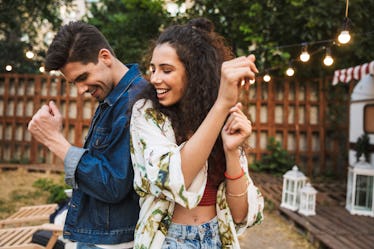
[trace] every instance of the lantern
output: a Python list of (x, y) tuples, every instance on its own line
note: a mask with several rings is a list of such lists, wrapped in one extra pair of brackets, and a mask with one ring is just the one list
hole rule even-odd
[(300, 203), (298, 212), (306, 216), (315, 215), (316, 197), (317, 192), (312, 186), (310, 183), (307, 183), (300, 191)]
[(299, 205), (299, 192), (302, 187), (306, 184), (306, 179), (307, 179), (303, 173), (299, 171), (297, 166), (295, 165), (292, 169), (287, 172), (283, 175), (283, 181), (282, 198), (281, 207), (287, 208), (292, 210), (295, 211), (298, 209)]
[(374, 177), (374, 167), (365, 161), (365, 157), (362, 155), (359, 161), (353, 166), (349, 166), (347, 188), (346, 209), (352, 214), (365, 215), (374, 217), (374, 205), (373, 201), (374, 197), (374, 187), (373, 183)]

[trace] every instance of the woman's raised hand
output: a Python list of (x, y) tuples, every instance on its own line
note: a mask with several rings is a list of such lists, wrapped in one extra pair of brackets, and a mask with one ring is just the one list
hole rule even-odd
[(240, 87), (245, 87), (249, 84), (249, 80), (255, 80), (255, 73), (258, 73), (258, 70), (255, 64), (255, 56), (253, 55), (246, 56), (248, 57), (243, 56), (227, 61), (222, 64), (221, 71), (221, 78), (219, 91), (217, 101), (222, 101), (223, 105), (229, 108), (233, 106), (238, 102), (239, 93)]
[(228, 118), (221, 132), (223, 142), (224, 150), (229, 151), (237, 150), (239, 146), (246, 142), (248, 138), (252, 132), (252, 125), (251, 123), (242, 111), (242, 107), (241, 103), (237, 103), (235, 106), (230, 109), (230, 113)]

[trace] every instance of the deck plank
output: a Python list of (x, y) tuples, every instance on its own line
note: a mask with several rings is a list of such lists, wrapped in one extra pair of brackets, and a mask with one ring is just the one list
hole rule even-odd
[(332, 182), (334, 181), (311, 183), (317, 190), (316, 215), (310, 216), (304, 216), (295, 211), (280, 207), (281, 201), (283, 180), (282, 177), (278, 177), (262, 173), (250, 173), (255, 183), (259, 188), (266, 199), (272, 202), (277, 209), (279, 214), (295, 225), (296, 229), (305, 234), (310, 241), (315, 244), (317, 241), (321, 248), (334, 249), (370, 249), (374, 248), (374, 218), (367, 216), (351, 215), (345, 208), (345, 196), (346, 186), (344, 182)]

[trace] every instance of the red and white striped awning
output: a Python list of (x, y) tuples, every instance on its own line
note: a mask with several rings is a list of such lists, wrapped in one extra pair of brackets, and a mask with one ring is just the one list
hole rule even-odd
[(347, 68), (345, 69), (335, 70), (332, 84), (335, 85), (339, 82), (348, 83), (352, 80), (359, 80), (365, 75), (371, 73), (369, 74), (374, 74), (374, 61), (372, 61), (367, 63), (353, 67)]

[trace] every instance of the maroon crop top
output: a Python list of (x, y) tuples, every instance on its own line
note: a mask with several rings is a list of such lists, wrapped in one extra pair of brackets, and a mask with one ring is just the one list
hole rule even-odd
[(202, 199), (201, 200), (198, 205), (199, 206), (206, 206), (215, 205), (216, 203), (216, 198), (218, 189), (213, 185), (209, 179), (208, 178), (207, 182)]

